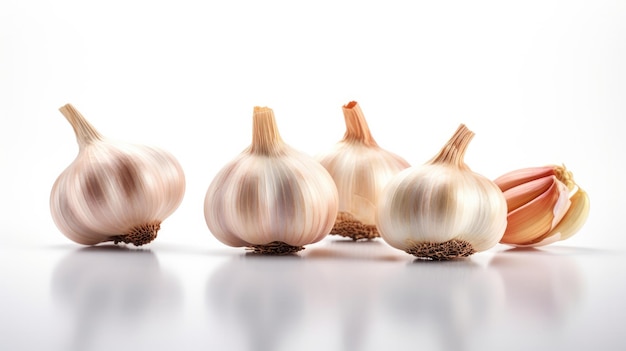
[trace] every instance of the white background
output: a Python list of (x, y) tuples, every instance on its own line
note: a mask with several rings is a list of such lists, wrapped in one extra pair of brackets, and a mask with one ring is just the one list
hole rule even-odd
[[(0, 348), (13, 350), (246, 349), (376, 350), (419, 345), (425, 348), (450, 350), (623, 349), (624, 284), (624, 150), (623, 126), (626, 113), (626, 0), (463, 1), (136, 1), (2, 0), (0, 12)], [(253, 106), (273, 107), (283, 140), (312, 156), (329, 148), (345, 133), (341, 106), (352, 100), (359, 101), (378, 144), (419, 166), (435, 154), (462, 122), (476, 133), (465, 158), (471, 169), (492, 179), (517, 168), (564, 163), (591, 197), (591, 213), (585, 227), (571, 239), (534, 251), (516, 251), (502, 244), (468, 259), (441, 265), (412, 261), (412, 257), (379, 241), (352, 243), (329, 238), (306, 249), (297, 258), (265, 259), (243, 256), (244, 249), (228, 249), (210, 234), (203, 217), (203, 198), (216, 172), (250, 144)], [(64, 237), (54, 225), (47, 206), (52, 183), (79, 152), (72, 129), (57, 108), (72, 102), (105, 137), (162, 147), (177, 156), (186, 173), (187, 190), (180, 208), (163, 222), (158, 238), (144, 250), (130, 251), (108, 247), (84, 248)]]
[(218, 170), (250, 143), (252, 108), (257, 105), (273, 107), (283, 138), (292, 146), (313, 155), (331, 147), (344, 133), (341, 106), (353, 99), (360, 103), (378, 144), (418, 165), (429, 159), (462, 122), (476, 133), (465, 160), (473, 170), (492, 178), (517, 168), (563, 162), (592, 197), (592, 209), (586, 228), (568, 242), (582, 246), (626, 244), (620, 222), (624, 184), (621, 174), (625, 145), (620, 128), (626, 111), (626, 2), (620, 1), (318, 1), (312, 2), (262, 1), (24, 1), (6, 0), (0, 6), (0, 210), (0, 242), (67, 242), (51, 221), (47, 202), (53, 181), (78, 153), (72, 129), (57, 109), (67, 102), (74, 104), (104, 135), (126, 141), (159, 146), (172, 152), (180, 161), (187, 175), (187, 194), (178, 211), (164, 222), (159, 240), (207, 246), (220, 246), (205, 226), (202, 207), (205, 191)]

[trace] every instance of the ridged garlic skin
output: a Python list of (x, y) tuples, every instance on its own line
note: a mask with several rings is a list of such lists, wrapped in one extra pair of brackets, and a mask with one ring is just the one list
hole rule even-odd
[(412, 243), (441, 243), (454, 239), (471, 243), (473, 250), (478, 253), (494, 246), (499, 242), (506, 227), (506, 202), (503, 196), (498, 196), (499, 189), (489, 179), (466, 170), (459, 170), (443, 165), (424, 165), (418, 168), (404, 170), (389, 183), (380, 199), (378, 218), (378, 227), (382, 237), (389, 245), (405, 251)]
[[(333, 180), (325, 169), (311, 157), (292, 148), (282, 142), (275, 124), (272, 109), (256, 107), (254, 111), (254, 136), (252, 145), (218, 172), (208, 188), (205, 199), (204, 213), (207, 225), (213, 235), (224, 244), (235, 247), (246, 247), (257, 248), (261, 252), (275, 254), (294, 252), (300, 250), (302, 246), (320, 241), (330, 232), (337, 214), (338, 204), (338, 195)], [(272, 243), (286, 244), (293, 247), (276, 252), (270, 247)]]
[(400, 157), (388, 151), (378, 148), (373, 148), (363, 145), (352, 143), (348, 141), (341, 141), (332, 150), (318, 158), (331, 175), (337, 186), (339, 194), (339, 212), (345, 212), (351, 214), (356, 220), (369, 225), (375, 225), (376, 211), (376, 204), (379, 195), (392, 177), (408, 167), (408, 163)]
[(209, 187), (205, 202), (205, 216), (208, 227), (218, 240), (229, 246), (240, 247), (265, 244), (278, 241), (294, 246), (301, 246), (319, 241), (327, 235), (332, 227), (338, 206), (336, 191), (327, 184), (333, 181), (321, 166), (307, 160), (307, 156), (289, 148), (282, 157), (270, 158), (247, 154), (241, 156), (221, 170)]
[(52, 188), (50, 198), (50, 205), (52, 217), (59, 230), (70, 239), (83, 245), (93, 245), (108, 241), (131, 243), (138, 246), (148, 243), (154, 239), (162, 221), (174, 212), (182, 201), (185, 190), (185, 177), (181, 166), (171, 154), (158, 148), (115, 141), (103, 137), (92, 128), (74, 108), (70, 105), (61, 110), (76, 129), (80, 150), (75, 160), (59, 175)]

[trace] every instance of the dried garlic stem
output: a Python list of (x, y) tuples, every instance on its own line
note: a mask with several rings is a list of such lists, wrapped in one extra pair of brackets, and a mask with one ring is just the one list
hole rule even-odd
[(94, 141), (101, 140), (103, 139), (102, 135), (85, 119), (83, 115), (70, 104), (66, 104), (59, 109), (60, 111), (69, 122), (73, 128), (75, 132), (78, 144), (80, 149)]
[(363, 113), (357, 102), (351, 100), (351, 102), (343, 106), (343, 110), (346, 127), (346, 132), (344, 135), (343, 141), (358, 142), (368, 146), (378, 146), (371, 134)]
[(253, 133), (251, 151), (253, 153), (271, 156), (280, 154), (284, 146), (284, 143), (279, 133), (276, 123), (273, 111), (272, 109), (265, 107), (254, 107), (253, 118)]
[(293, 246), (280, 241), (275, 241), (268, 244), (262, 245), (251, 245), (247, 248), (257, 254), (272, 255), (287, 255), (295, 253), (304, 249), (304, 246)]
[(468, 168), (464, 162), (464, 157), (467, 147), (475, 134), (462, 123), (458, 128), (453, 136), (433, 159), (427, 163), (431, 164), (440, 163), (455, 165), (463, 169), (467, 169)]

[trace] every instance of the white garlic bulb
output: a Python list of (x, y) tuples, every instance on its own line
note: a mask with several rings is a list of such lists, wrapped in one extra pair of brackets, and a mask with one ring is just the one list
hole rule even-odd
[(405, 251), (418, 257), (440, 260), (469, 256), (474, 253), (486, 250), (496, 245), (503, 236), (507, 222), (507, 203), (500, 189), (491, 180), (470, 170), (463, 160), (466, 149), (474, 134), (462, 124), (454, 135), (436, 156), (425, 165), (406, 169), (392, 179), (381, 195), (377, 220), (377, 225), (382, 238), (391, 246)]
[(266, 107), (255, 107), (253, 114), (253, 133), (252, 144), (219, 172), (211, 183), (206, 194), (204, 212), (207, 225), (214, 236), (224, 244), (235, 247), (247, 247), (259, 253), (276, 254), (286, 254), (296, 252), (303, 249), (303, 245), (314, 243), (324, 238), (332, 228), (338, 207), (338, 196), (335, 184), (326, 170), (312, 157), (295, 150), (283, 142), (277, 128), (273, 111)]
[(335, 181), (339, 195), (339, 211), (331, 233), (351, 238), (355, 240), (380, 237), (375, 222), (378, 198), (382, 190), (391, 178), (405, 168), (409, 167), (409, 163), (401, 157), (378, 146), (371, 134), (363, 113), (357, 102), (352, 101), (342, 107), (346, 126), (346, 131), (342, 140), (335, 145), (331, 150), (317, 157), (320, 162), (328, 171)]
[(183, 171), (177, 160), (170, 154), (157, 148), (114, 141), (104, 137), (71, 105), (67, 104), (59, 109), (74, 128), (79, 147), (79, 152), (76, 158), (59, 176), (53, 186), (50, 198), (50, 206), (53, 220), (61, 232), (75, 242), (86, 245), (93, 245), (108, 241), (129, 243), (138, 246), (148, 243), (155, 239), (161, 223), (167, 217), (174, 212), (181, 202), (185, 191), (185, 179)]

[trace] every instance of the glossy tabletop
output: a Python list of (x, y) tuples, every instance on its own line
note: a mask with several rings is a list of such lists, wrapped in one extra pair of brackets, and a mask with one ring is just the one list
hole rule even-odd
[(0, 345), (7, 350), (370, 350), (410, 348), (436, 350), (620, 350), (626, 347), (623, 337), (623, 314), (626, 310), (625, 255), (620, 250), (579, 248), (564, 245), (522, 250), (501, 246), (465, 259), (443, 262), (423, 261), (387, 246), (383, 241), (355, 242), (329, 237), (294, 256), (278, 257), (257, 256), (238, 249), (209, 249), (155, 243), (148, 250), (115, 246), (77, 247), (73, 245), (43, 246), (11, 246), (0, 249), (0, 312)]

